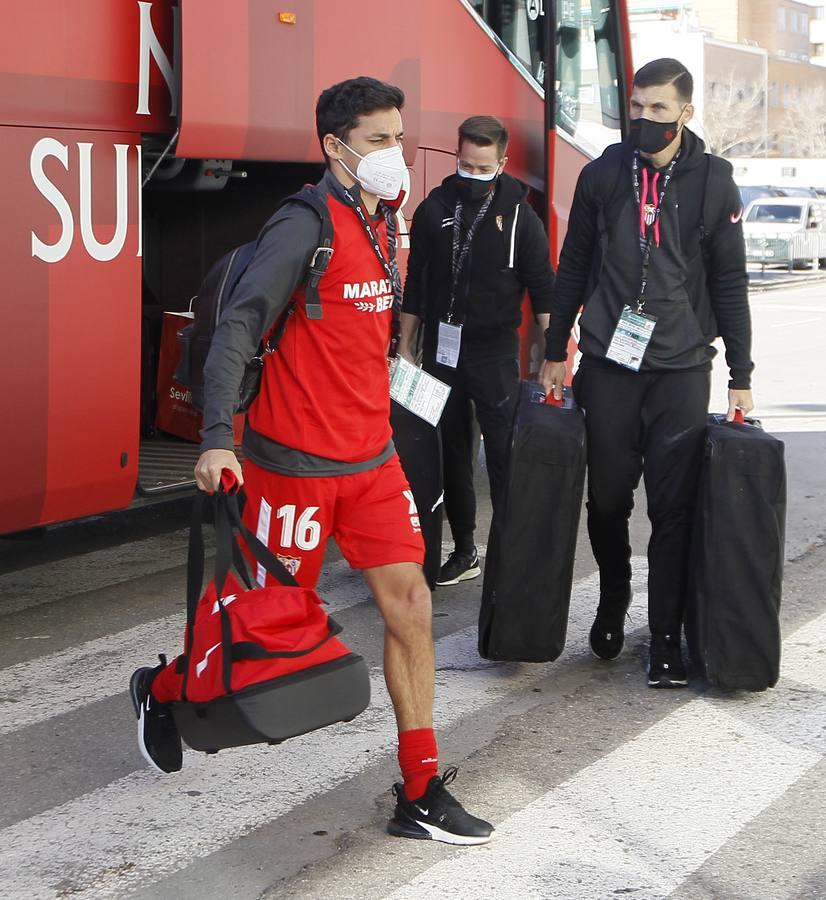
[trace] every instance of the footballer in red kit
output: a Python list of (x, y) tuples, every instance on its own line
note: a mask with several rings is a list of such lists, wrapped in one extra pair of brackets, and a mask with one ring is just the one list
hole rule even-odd
[[(277, 556), (303, 587), (315, 587), (330, 536), (353, 568), (361, 569), (385, 623), (384, 674), (396, 716), (402, 782), (393, 786), (396, 805), (387, 830), (395, 836), (439, 840), (453, 844), (484, 844), (492, 838), (493, 826), (467, 812), (446, 788), (457, 776), (453, 766), (439, 776), (433, 713), (435, 670), (430, 592), (422, 571), (424, 551), (418, 512), (391, 438), (388, 356), (394, 357), (399, 335), (401, 283), (396, 262), (396, 213), (410, 182), (401, 148), (403, 91), (366, 76), (335, 84), (320, 95), (316, 109), (317, 132), (328, 168), (313, 192), (326, 206), (334, 233), (327, 268), (315, 287), (321, 313), (304, 298), (308, 274), (320, 248), (319, 215), (305, 203), (287, 202), (263, 229), (254, 255), (216, 327), (204, 372), (204, 423), (196, 479), (200, 490), (217, 491), (225, 469), (246, 487), (245, 523)], [(180, 737), (165, 707), (174, 678), (173, 666), (146, 671), (138, 703), (144, 736), (141, 747), (158, 746), (157, 754), (143, 754), (162, 772), (180, 768)], [(265, 356), (260, 391), (249, 409), (243, 445), (243, 469), (233, 450), (232, 421), (245, 368), (266, 337), (286, 321), (276, 348)], [(267, 574), (260, 567), (256, 575), (262, 584)]]

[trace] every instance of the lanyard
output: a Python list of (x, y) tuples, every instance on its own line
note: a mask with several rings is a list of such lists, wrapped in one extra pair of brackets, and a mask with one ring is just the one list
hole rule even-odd
[(644, 183), (645, 197), (641, 193), (639, 171), (639, 151), (635, 149), (632, 168), (634, 195), (640, 211), (640, 244), (643, 256), (642, 265), (641, 284), (637, 304), (637, 313), (642, 313), (645, 303), (644, 296), (648, 281), (648, 276), (652, 239), (655, 239), (659, 247), (659, 219), (664, 207), (664, 199), (675, 166), (680, 156), (681, 150), (678, 151), (666, 170), (661, 191), (657, 194), (657, 184), (659, 173), (655, 174), (651, 191), (654, 203), (647, 203), (648, 185), (648, 173), (644, 171)]
[(460, 274), (468, 253), (477, 227), (483, 218), (492, 202), (494, 191), (490, 191), (483, 202), (466, 235), (464, 245), (460, 247), (461, 241), (461, 218), (463, 208), (461, 198), (457, 200), (454, 214), (453, 227), (452, 268), (452, 285), (450, 302), (447, 315), (447, 323), (452, 322), (456, 290)]
[(389, 354), (390, 358), (396, 358), (400, 335), (400, 317), (402, 297), (401, 279), (395, 257), (397, 244), (396, 235), (396, 220), (394, 211), (383, 204), (381, 205), (384, 215), (388, 239), (389, 259), (385, 257), (376, 232), (371, 225), (361, 205), (347, 189), (344, 193), (350, 201), (361, 223), (375, 254), (385, 271), (391, 284), (393, 293), (393, 301), (391, 338)]

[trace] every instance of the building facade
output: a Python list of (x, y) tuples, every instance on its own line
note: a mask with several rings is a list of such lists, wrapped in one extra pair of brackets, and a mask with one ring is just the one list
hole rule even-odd
[(630, 4), (634, 63), (638, 66), (659, 56), (670, 55), (685, 61), (695, 78), (695, 126), (714, 152), (727, 156), (826, 156), (826, 135), (822, 124), (826, 119), (826, 68), (823, 49), (826, 29), (822, 7), (815, 7), (793, 0), (670, 0), (660, 5), (642, 0)]

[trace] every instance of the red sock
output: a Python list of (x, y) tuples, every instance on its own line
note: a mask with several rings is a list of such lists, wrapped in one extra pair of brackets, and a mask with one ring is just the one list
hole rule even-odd
[(438, 771), (438, 750), (433, 728), (423, 728), (400, 732), (398, 758), (404, 782), (405, 794), (408, 800), (416, 801), (424, 794), (430, 780)]

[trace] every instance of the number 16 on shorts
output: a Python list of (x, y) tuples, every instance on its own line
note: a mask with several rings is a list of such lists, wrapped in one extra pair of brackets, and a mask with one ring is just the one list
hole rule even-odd
[[(321, 525), (314, 517), (319, 510), (319, 506), (309, 506), (299, 511), (295, 504), (286, 504), (275, 509), (276, 519), (281, 521), (280, 548), (286, 550), (294, 548), (304, 551), (314, 550), (319, 545), (321, 538)], [(269, 547), (272, 512), (272, 507), (262, 498), (259, 513), (256, 537)], [(279, 558), (295, 576), (300, 565), (300, 559), (294, 559), (277, 554)], [(263, 586), (266, 582), (266, 571), (262, 565), (258, 564), (256, 574), (256, 581)]]
[(277, 509), (276, 517), (282, 521), (281, 539), (280, 544), (285, 549), (295, 546), (299, 549), (306, 551), (314, 550), (319, 544), (321, 533), (321, 524), (312, 517), (319, 511), (319, 506), (309, 506), (299, 513), (296, 518), (297, 508), (294, 504), (286, 504)]

